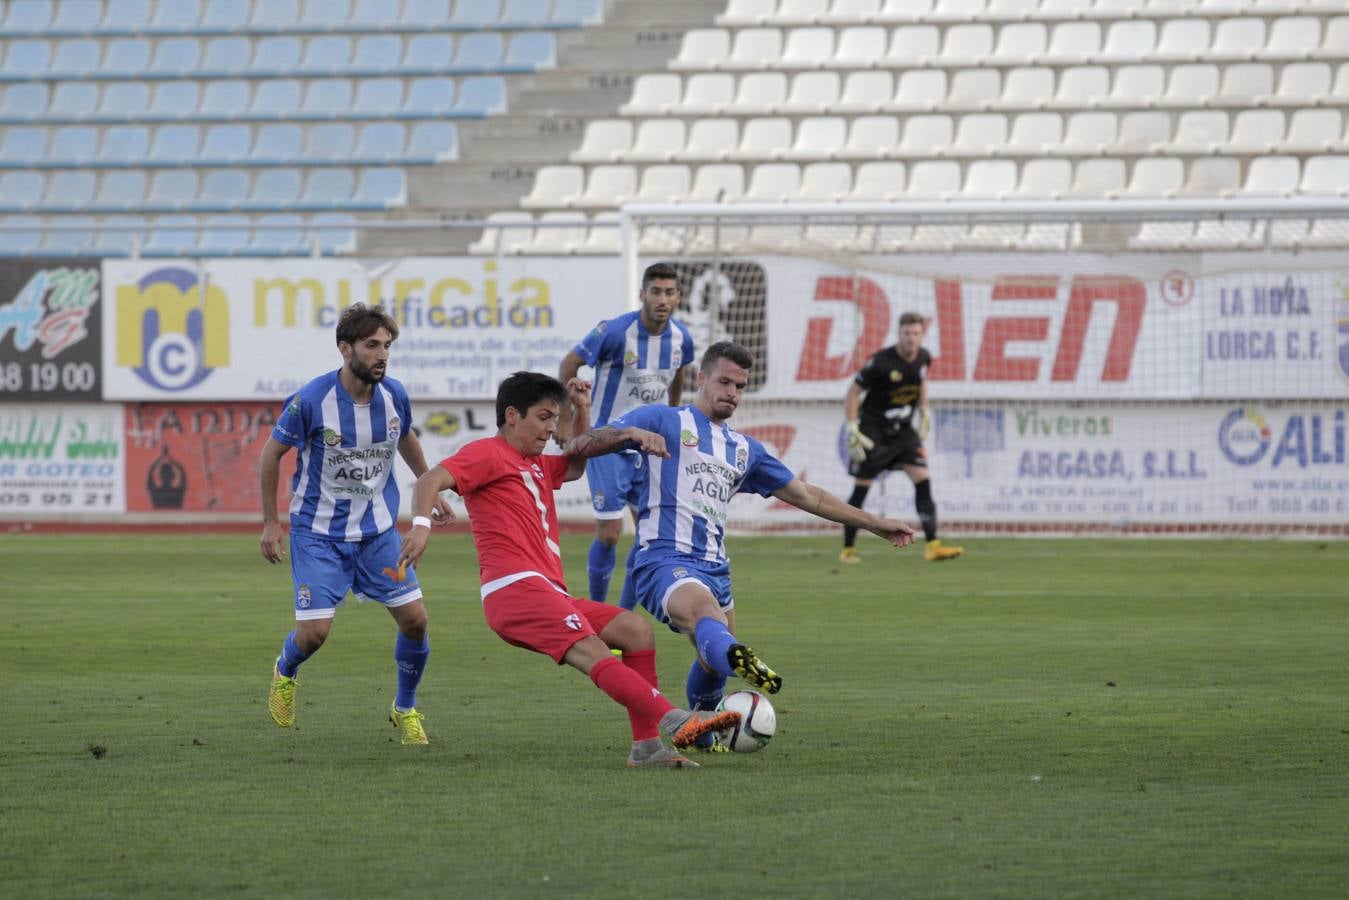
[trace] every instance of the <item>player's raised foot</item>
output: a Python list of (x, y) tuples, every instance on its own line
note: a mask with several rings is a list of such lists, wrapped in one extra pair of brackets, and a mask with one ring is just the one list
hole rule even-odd
[(776, 694), (782, 687), (782, 678), (763, 662), (750, 647), (742, 644), (733, 644), (727, 653), (728, 663), (737, 676), (754, 686), (761, 688), (767, 693)]
[(726, 730), (738, 724), (741, 718), (740, 713), (731, 711), (689, 711), (677, 708), (669, 711), (660, 719), (660, 729), (670, 737), (676, 748), (685, 749), (695, 743), (699, 737), (710, 732)]
[(401, 713), (396, 706), (391, 706), (389, 718), (392, 724), (401, 731), (401, 743), (406, 746), (411, 745), (426, 745), (430, 743), (422, 724), (425, 717), (414, 708)]
[(926, 543), (924, 554), (926, 561), (942, 561), (957, 558), (964, 552), (962, 547), (944, 545), (939, 539), (934, 539)]
[(853, 565), (862, 563), (862, 558), (859, 556), (855, 547), (844, 547), (839, 556), (839, 562), (845, 564)]
[(284, 676), (274, 667), (273, 676), (270, 687), (268, 698), (268, 707), (271, 717), (276, 724), (282, 727), (293, 727), (295, 720), (295, 692), (297, 684), (297, 678)]
[(650, 742), (641, 742), (635, 745), (627, 760), (627, 767), (699, 768), (699, 764), (667, 747), (657, 738)]
[(723, 743), (718, 733), (712, 733), (710, 742), (698, 742), (688, 748), (691, 751), (702, 753), (727, 753), (731, 752), (730, 747)]

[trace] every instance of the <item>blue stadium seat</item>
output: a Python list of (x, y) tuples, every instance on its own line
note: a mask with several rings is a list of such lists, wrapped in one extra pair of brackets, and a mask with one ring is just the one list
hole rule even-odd
[(500, 18), (500, 0), (456, 0), (453, 16), (451, 20), (455, 27), (468, 28), (476, 27), (481, 28), (491, 27), (497, 23)]
[(301, 89), (299, 81), (290, 79), (273, 79), (263, 81), (258, 85), (250, 112), (251, 117), (276, 119), (290, 117), (299, 107)]
[(58, 41), (49, 74), (65, 77), (87, 77), (98, 70), (102, 52), (102, 45), (98, 41), (83, 39)]
[(296, 208), (310, 210), (334, 209), (348, 207), (352, 202), (354, 190), (354, 176), (352, 170), (345, 168), (316, 168), (310, 170), (303, 194)]
[(405, 53), (396, 66), (399, 71), (427, 73), (449, 70), (455, 57), (454, 41), (450, 36), (442, 34), (423, 34), (413, 36), (408, 39)]
[(0, 69), (0, 78), (8, 80), (22, 80), (42, 76), (49, 70), (51, 61), (51, 51), (49, 43), (44, 40), (17, 40), (9, 43), (8, 51), (5, 55), (4, 62)]
[(247, 246), (251, 237), (250, 220), (246, 215), (211, 215), (205, 218), (194, 253), (203, 256), (231, 256), (241, 254)]
[(388, 30), (398, 26), (399, 0), (356, 0), (347, 24), (354, 29), (362, 31), (373, 30)]
[(533, 71), (537, 69), (556, 67), (556, 43), (553, 34), (538, 32), (527, 32), (512, 35), (503, 68), (512, 71)]
[(158, 171), (154, 173), (150, 183), (150, 188), (144, 204), (146, 209), (171, 209), (175, 210), (191, 208), (196, 203), (199, 187), (199, 179), (194, 171), (178, 169)]
[(327, 123), (310, 126), (306, 139), (306, 148), (304, 154), (304, 162), (317, 162), (344, 161), (350, 158), (353, 153), (355, 145), (354, 127), (347, 123)]
[(27, 210), (35, 207), (41, 202), (45, 189), (45, 177), (41, 172), (25, 171), (7, 171), (0, 175), (0, 209), (11, 211)]
[(175, 121), (194, 116), (200, 103), (200, 82), (196, 80), (189, 81), (174, 81), (160, 82), (155, 85), (154, 95), (145, 118), (151, 120), (166, 121)]
[(150, 11), (150, 0), (108, 0), (104, 17), (100, 28), (100, 32), (123, 34), (141, 32), (148, 26)]
[(350, 64), (352, 50), (350, 38), (343, 36), (328, 35), (309, 38), (301, 63), (295, 72), (299, 74), (313, 76), (343, 74)]
[(138, 77), (144, 74), (150, 65), (151, 50), (149, 42), (139, 38), (120, 38), (109, 41), (105, 47), (104, 57), (100, 70), (103, 74), (111, 76)]
[(351, 81), (344, 79), (317, 79), (309, 82), (302, 107), (298, 114), (302, 118), (333, 118), (345, 114), (350, 108), (353, 99)]
[(443, 28), (450, 22), (451, 0), (404, 0), (400, 21), (401, 27), (413, 30), (433, 30)]
[(0, 143), (0, 163), (6, 166), (30, 166), (40, 162), (47, 157), (48, 136), (46, 128), (36, 127), (12, 127), (5, 129), (3, 139)]
[(50, 0), (11, 0), (8, 16), (4, 18), (3, 32), (10, 35), (41, 34), (48, 32), (53, 12)]
[(144, 160), (148, 154), (149, 146), (149, 131), (144, 125), (113, 126), (104, 130), (97, 158), (98, 163), (102, 165), (134, 165)]
[(352, 208), (383, 209), (407, 205), (406, 175), (402, 169), (390, 168), (366, 168), (361, 170), (358, 186), (350, 204)]
[(264, 125), (258, 129), (250, 160), (258, 164), (274, 165), (290, 163), (300, 158), (302, 154), (302, 131), (300, 126), (292, 123)]
[(205, 208), (211, 209), (230, 210), (240, 208), (249, 196), (251, 189), (251, 177), (248, 172), (238, 169), (209, 171), (203, 180), (199, 195), (200, 204)]
[[(453, 67), (456, 71), (467, 72), (481, 72), (492, 71), (500, 66), (504, 53), (504, 43), (500, 33), (469, 33), (460, 37), (458, 44)], [(443, 64), (430, 71), (443, 69)], [(414, 43), (418, 38), (412, 38)]]
[(293, 208), (299, 197), (301, 188), (301, 175), (299, 170), (291, 168), (263, 169), (254, 177), (253, 190), (244, 208), (269, 210)]
[(181, 34), (195, 31), (200, 17), (200, 9), (198, 0), (158, 0), (154, 15), (146, 29), (147, 33), (162, 34)]
[(244, 125), (227, 124), (210, 126), (204, 138), (201, 154), (201, 160), (206, 163), (227, 164), (238, 163), (250, 154), (252, 139), (251, 129)]
[(198, 159), (201, 137), (199, 127), (192, 125), (167, 125), (157, 128), (147, 159), (150, 163), (156, 165), (191, 165)]
[(88, 3), (77, 0), (56, 0), (55, 14), (50, 27), (50, 34), (71, 35), (89, 34), (96, 30), (98, 23), (95, 17), (90, 17), (91, 9)]
[(66, 170), (52, 173), (48, 179), (43, 208), (52, 211), (78, 211), (87, 209), (94, 197), (95, 177), (91, 171), (81, 171)]
[(0, 256), (28, 256), (34, 254), (42, 241), (41, 220), (31, 216), (5, 216), (0, 219), (5, 225), (18, 226), (26, 226), (25, 230), (16, 230), (0, 229)]
[(161, 76), (168, 75), (191, 75), (199, 68), (201, 51), (200, 42), (195, 38), (170, 38), (159, 41), (148, 70), (149, 74)]
[(507, 0), (501, 16), (501, 25), (509, 27), (537, 27), (546, 25), (550, 22), (552, 7), (552, 0)]
[(99, 133), (97, 129), (89, 126), (64, 126), (56, 129), (51, 142), (51, 158), (65, 165), (86, 165), (96, 157), (99, 141)]
[(380, 122), (363, 125), (352, 161), (364, 163), (383, 163), (400, 161), (404, 156), (405, 133), (403, 124), (388, 122)]
[[(47, 117), (58, 120), (81, 120), (95, 116), (99, 100), (99, 91), (97, 85), (87, 82), (63, 82), (56, 85), (49, 108), (43, 110), (38, 107), (35, 111), (45, 113)], [(36, 91), (39, 87), (44, 94), (47, 87), (39, 85), (16, 85), (9, 88), (7, 99), (17, 91)], [(33, 107), (37, 106), (35, 97)]]
[(45, 117), (49, 112), (50, 91), (45, 83), (0, 85), (0, 92), (4, 93), (0, 101), (0, 122), (8, 123), (33, 121)]
[(341, 226), (335, 228), (329, 227), (321, 228), (311, 227), (311, 232), (317, 239), (321, 251), (326, 254), (352, 254), (356, 248), (355, 230), (356, 218), (349, 213), (330, 212), (317, 214), (311, 218), (311, 225), (330, 225)]
[(479, 115), (484, 116), (504, 112), (506, 108), (506, 93), (504, 80), (499, 77), (489, 76), (463, 79), (459, 85), (458, 99), (454, 106), (454, 111), (464, 115)]
[[(86, 216), (67, 216), (51, 222), (45, 234), (38, 254), (44, 256), (76, 256), (90, 254), (94, 243), (93, 219)], [(51, 229), (52, 224), (66, 227)], [(75, 229), (70, 226), (80, 226)]]
[(349, 74), (356, 75), (380, 75), (396, 70), (399, 66), (403, 55), (401, 38), (395, 35), (365, 35), (359, 39), (353, 56)]
[(301, 217), (294, 213), (264, 215), (255, 220), (253, 237), (246, 251), (251, 255), (284, 256), (306, 255), (311, 251), (306, 242)]
[(92, 207), (103, 210), (125, 211), (137, 208), (143, 203), (147, 189), (147, 178), (145, 172), (138, 170), (115, 170), (102, 173), (97, 196)]
[(160, 217), (154, 221), (141, 251), (143, 256), (181, 256), (188, 255), (196, 245), (198, 240), (196, 216), (188, 215), (168, 215)]
[(236, 79), (207, 82), (204, 92), (199, 112), (203, 118), (214, 119), (234, 119), (239, 117), (249, 109), (252, 90), (252, 82)]
[(598, 23), (603, 20), (603, 0), (556, 0), (553, 16), (553, 22), (558, 25), (580, 26)]
[(403, 107), (403, 83), (401, 79), (393, 78), (362, 79), (358, 83), (357, 93), (350, 110), (353, 117), (362, 118), (383, 118), (395, 113)]
[(320, 31), (333, 30), (344, 27), (348, 21), (349, 0), (306, 0), (299, 22), (299, 30), (310, 31)]
[(458, 158), (457, 129), (453, 123), (445, 122), (418, 122), (413, 127), (411, 137), (408, 143), (406, 155), (411, 161), (432, 163), (453, 160)]
[(133, 246), (139, 246), (144, 240), (144, 220), (141, 216), (117, 215), (103, 218), (100, 224), (100, 229), (91, 248), (92, 255), (100, 256), (129, 256)]
[(301, 44), (299, 38), (288, 36), (267, 36), (257, 40), (254, 48), (253, 59), (250, 69), (255, 74), (287, 74), (299, 68), (301, 56)]
[(253, 45), (249, 39), (241, 37), (216, 37), (207, 42), (201, 64), (196, 74), (200, 76), (215, 77), (228, 77), (247, 70), (251, 61)]
[(247, 24), (249, 5), (238, 0), (207, 0), (198, 30), (201, 33), (220, 33), (227, 34), (242, 30)]
[[(269, 2), (253, 4), (253, 13), (249, 24), (251, 29), (262, 32), (278, 32), (290, 30), (298, 21), (300, 4), (299, 0), (269, 0)], [(225, 2), (237, 2), (237, 0), (225, 0)]]
[(407, 115), (423, 117), (434, 117), (448, 113), (453, 108), (456, 94), (454, 81), (448, 78), (418, 78), (411, 82), (403, 109)]
[(145, 82), (112, 82), (105, 86), (101, 103), (96, 116), (100, 121), (126, 121), (139, 119), (144, 116), (149, 104), (149, 87)]

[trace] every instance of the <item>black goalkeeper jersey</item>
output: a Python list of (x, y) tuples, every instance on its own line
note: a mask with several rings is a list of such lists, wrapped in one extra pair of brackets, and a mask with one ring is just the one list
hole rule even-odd
[(905, 361), (892, 345), (872, 355), (853, 381), (866, 392), (859, 411), (862, 431), (872, 435), (893, 436), (911, 426), (920, 398), (920, 390), (932, 359), (927, 350), (920, 347), (913, 359)]

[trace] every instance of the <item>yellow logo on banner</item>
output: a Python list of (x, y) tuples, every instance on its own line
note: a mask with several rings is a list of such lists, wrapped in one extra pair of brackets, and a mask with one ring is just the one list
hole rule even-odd
[(229, 311), (227, 297), (219, 287), (209, 284), (203, 294), (195, 271), (180, 267), (164, 267), (150, 272), (134, 284), (121, 284), (116, 287), (116, 365), (130, 368), (145, 383), (166, 391), (185, 391), (202, 382), (216, 368), (229, 365)]

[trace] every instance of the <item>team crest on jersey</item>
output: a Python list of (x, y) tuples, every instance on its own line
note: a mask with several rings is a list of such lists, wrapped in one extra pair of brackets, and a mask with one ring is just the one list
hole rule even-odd
[(901, 381), (903, 377), (901, 371), (893, 370), (889, 373), (889, 377), (892, 382), (897, 382)]
[(676, 369), (680, 366), (682, 359), (682, 350), (677, 347), (673, 349), (671, 357), (671, 366)]
[(636, 366), (638, 362), (638, 356), (636, 352), (631, 350), (627, 350), (624, 355), (624, 365), (629, 367)]
[(300, 415), (300, 403), (297, 395), (291, 401), (287, 407), (286, 412), (287, 414), (296, 415)]
[(325, 427), (323, 434), (323, 441), (326, 446), (333, 447), (340, 444), (341, 439), (339, 434), (331, 429), (326, 429)]
[(401, 421), (396, 415), (389, 419), (387, 428), (388, 436), (388, 440), (395, 441), (399, 440)]
[(300, 585), (297, 589), (297, 606), (303, 609), (309, 607), (312, 601), (312, 596), (311, 591), (308, 585)]
[(682, 445), (688, 447), (697, 447), (699, 442), (697, 435), (691, 431), (687, 430), (681, 430), (680, 439)]
[(595, 492), (592, 496), (592, 504), (596, 510), (603, 510), (605, 495), (601, 492)]
[(671, 573), (674, 578), (684, 578), (688, 576), (688, 569), (681, 567), (675, 567)]
[(748, 447), (740, 446), (736, 450), (735, 465), (736, 469), (743, 473), (747, 467), (749, 455)]
[(571, 630), (580, 632), (582, 630), (580, 616), (574, 613), (566, 616), (563, 621), (565, 626)]

